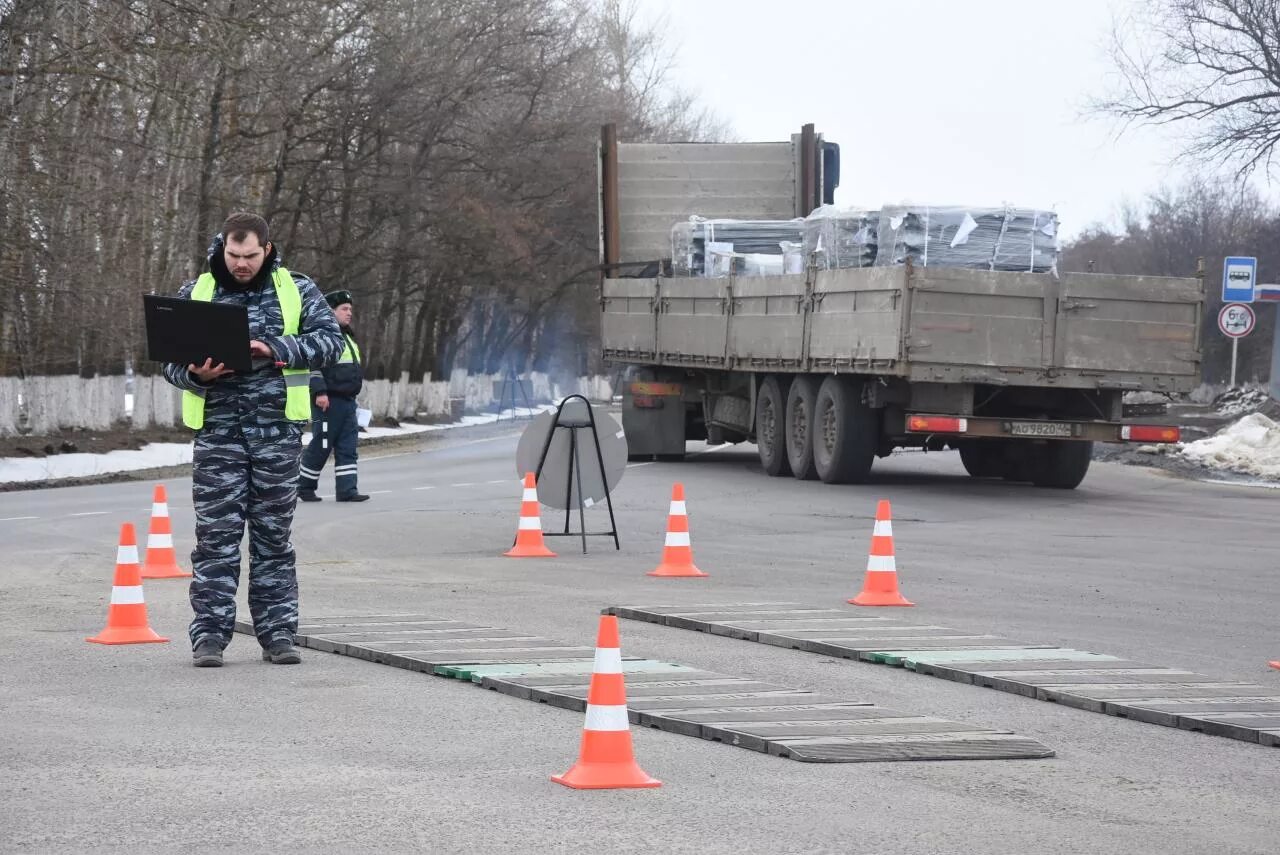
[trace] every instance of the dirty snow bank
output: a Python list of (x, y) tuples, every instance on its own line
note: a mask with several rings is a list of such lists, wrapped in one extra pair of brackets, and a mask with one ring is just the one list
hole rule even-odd
[(1280, 481), (1280, 424), (1260, 413), (1253, 413), (1228, 426), (1212, 436), (1181, 446), (1174, 454), (1204, 467), (1215, 469), (1223, 469)]
[(1235, 389), (1229, 389), (1217, 397), (1213, 403), (1214, 410), (1221, 415), (1228, 417), (1235, 417), (1262, 411), (1271, 403), (1271, 397), (1267, 388), (1255, 386), (1248, 386)]

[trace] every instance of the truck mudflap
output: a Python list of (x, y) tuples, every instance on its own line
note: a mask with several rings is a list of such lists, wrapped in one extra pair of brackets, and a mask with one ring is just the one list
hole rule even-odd
[(1021, 419), (930, 414), (907, 414), (904, 420), (903, 433), (907, 435), (940, 435), (979, 439), (1077, 440), (1115, 443), (1130, 442), (1149, 444), (1176, 443), (1180, 441), (1180, 428), (1175, 426), (1092, 421)]
[(624, 387), (622, 418), (628, 445), (629, 459), (646, 459), (652, 456), (673, 457), (683, 456), (686, 445), (685, 427), (686, 413), (682, 398), (684, 386), (679, 383), (646, 380), (632, 382)]

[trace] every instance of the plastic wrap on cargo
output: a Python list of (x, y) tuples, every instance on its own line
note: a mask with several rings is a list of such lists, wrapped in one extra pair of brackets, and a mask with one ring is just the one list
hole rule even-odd
[(1050, 211), (1009, 207), (995, 208), (942, 207), (903, 205), (884, 207), (879, 215), (876, 266), (904, 265), (909, 257), (915, 265), (1006, 271), (1049, 272), (1056, 268), (1058, 215)]
[(803, 244), (790, 241), (784, 241), (779, 243), (782, 251), (783, 273), (788, 274), (798, 274), (804, 272), (805, 262), (805, 256), (803, 250)]
[(749, 268), (753, 270), (763, 269), (761, 263), (725, 260), (734, 256), (766, 255), (779, 257), (778, 264), (782, 264), (782, 242), (802, 243), (804, 220), (750, 220), (710, 219), (694, 216), (672, 227), (672, 269), (675, 276), (727, 276), (732, 271), (744, 275), (741, 271)]
[(693, 260), (694, 249), (693, 240), (695, 225), (693, 221), (681, 221), (674, 225), (671, 232), (672, 252), (672, 275), (676, 277), (687, 277), (695, 275), (701, 275), (701, 271), (694, 273)]
[(735, 267), (735, 274), (743, 276), (781, 275), (785, 272), (785, 256), (778, 254), (750, 253), (739, 255), (740, 264)]
[(803, 253), (806, 262), (812, 260), (819, 268), (828, 269), (856, 268), (874, 266), (877, 255), (879, 212), (856, 209), (843, 209), (825, 205), (816, 209), (805, 219)]

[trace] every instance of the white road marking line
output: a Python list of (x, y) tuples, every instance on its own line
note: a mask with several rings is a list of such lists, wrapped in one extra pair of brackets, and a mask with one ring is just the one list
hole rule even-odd
[(456, 483), (448, 485), (452, 488), (465, 488), (470, 487), (477, 486), (477, 484), (473, 482), (465, 482), (463, 483)]
[(646, 466), (653, 465), (655, 461), (650, 461), (646, 462), (643, 462), (627, 464), (626, 468), (636, 468)]
[(514, 483), (519, 483), (519, 479), (511, 480), (513, 479), (501, 479), (497, 480), (493, 480), (486, 483), (492, 485), (502, 484), (504, 485)]
[(111, 513), (107, 511), (96, 511), (94, 512), (85, 512), (69, 514), (68, 517), (82, 517), (104, 515)]
[(436, 485), (431, 485), (427, 486), (423, 486), (417, 487), (412, 488), (413, 491), (424, 491), (436, 489)]
[(388, 490), (372, 490), (367, 494), (369, 495), (388, 494), (394, 491)]
[(40, 517), (32, 516), (18, 516), (16, 517), (4, 518), (0, 518), (0, 522), (9, 521), (19, 521), (36, 520)]

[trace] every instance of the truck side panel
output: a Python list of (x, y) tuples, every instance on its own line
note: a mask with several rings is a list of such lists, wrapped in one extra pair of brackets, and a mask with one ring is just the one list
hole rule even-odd
[(732, 317), (729, 326), (728, 354), (731, 366), (749, 369), (803, 370), (806, 313), (805, 304), (809, 296), (805, 277), (792, 275), (736, 279), (732, 289)]
[(905, 268), (882, 267), (823, 271), (818, 274), (813, 289), (813, 302), (808, 351), (810, 370), (858, 370), (895, 375), (902, 370), (902, 333), (905, 306), (903, 286), (906, 280)]
[(636, 362), (656, 361), (657, 356), (657, 321), (656, 312), (658, 284), (656, 279), (605, 279), (602, 288), (602, 338), (605, 358)]
[(661, 280), (660, 307), (658, 319), (658, 349), (661, 362), (668, 365), (725, 367), (729, 318), (728, 311), (729, 279), (672, 278)]
[(1052, 334), (1053, 302), (1057, 284), (1047, 275), (1000, 273), (998, 277), (986, 272), (951, 268), (926, 268), (915, 271), (912, 285), (907, 354), (911, 362), (1021, 369), (1045, 368), (1053, 349), (1045, 344)]
[(1138, 370), (1146, 373), (1193, 376), (1199, 374), (1201, 356), (1199, 323), (1203, 294), (1195, 280), (1154, 277), (1110, 277), (1068, 274), (1063, 277), (1058, 328), (1059, 351), (1054, 363), (1061, 368), (1088, 371)]

